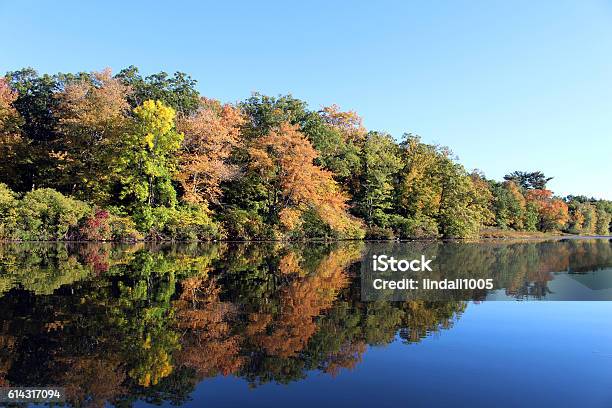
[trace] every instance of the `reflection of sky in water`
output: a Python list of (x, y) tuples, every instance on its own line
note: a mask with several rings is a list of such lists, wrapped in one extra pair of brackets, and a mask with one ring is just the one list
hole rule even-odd
[[(432, 271), (402, 272), (387, 270), (374, 270), (372, 262), (360, 262), (362, 300), (392, 300), (403, 301), (408, 299), (449, 300), (453, 299), (474, 300), (482, 299), (486, 295), (487, 300), (535, 299), (546, 300), (612, 300), (612, 242), (608, 239), (566, 239), (537, 242), (500, 242), (496, 241), (432, 243), (414, 242), (393, 242), (369, 243), (363, 260), (371, 260), (376, 255), (384, 254), (395, 259), (418, 259), (422, 256), (432, 260)], [(427, 289), (423, 284), (416, 290), (375, 290), (374, 279), (382, 279), (399, 281), (405, 278), (424, 279), (441, 282), (447, 280), (464, 289), (437, 289), (431, 285)], [(469, 279), (473, 288), (477, 288), (477, 281), (481, 280), (480, 287), (484, 287), (486, 279), (492, 279), (495, 289), (487, 294), (484, 290), (469, 289)]]
[(612, 288), (612, 268), (607, 268), (599, 271), (577, 274), (571, 274), (572, 279), (576, 280), (585, 286), (593, 290), (604, 290)]
[[(305, 406), (360, 406), (507, 407), (524, 406), (587, 407), (612, 406), (612, 302), (487, 302), (469, 305), (463, 314), (464, 304), (360, 302), (358, 277), (354, 275), (363, 247), (343, 244), (339, 246), (296, 249), (267, 246), (236, 246), (225, 252), (217, 246), (152, 248), (144, 246), (117, 248), (96, 245), (60, 246), (24, 245), (3, 247), (4, 293), (0, 298), (0, 320), (6, 321), (1, 334), (16, 346), (0, 355), (0, 382), (5, 368), (10, 384), (27, 385), (55, 378), (72, 390), (90, 392), (74, 398), (84, 402), (90, 398), (101, 404), (114, 398), (159, 398), (168, 401), (191, 393), (192, 384), (197, 384), (190, 406)], [(437, 254), (441, 268), (463, 278), (491, 276), (520, 299), (524, 294), (541, 295), (546, 300), (563, 299), (612, 298), (612, 243), (601, 240), (576, 240), (564, 242), (520, 243), (397, 243), (399, 251)], [(252, 390), (243, 378), (266, 383)], [(419, 344), (406, 344), (394, 336), (397, 332)], [(163, 380), (147, 389), (151, 376)], [(267, 382), (274, 379), (291, 382), (286, 386)], [(491, 296), (508, 300), (503, 290)], [(383, 347), (364, 346), (368, 344), (388, 344)], [(336, 377), (322, 373), (340, 371)]]
[[(553, 279), (547, 283), (549, 291), (545, 296), (537, 299), (551, 301), (559, 300), (572, 301), (588, 301), (612, 300), (612, 268), (608, 268), (584, 273), (574, 273), (560, 272), (552, 274)], [(514, 300), (515, 297), (507, 295), (504, 289), (493, 291), (487, 295), (487, 300)]]
[(388, 346), (369, 348), (360, 364), (352, 371), (341, 371), (337, 377), (314, 373), (302, 381), (284, 385), (269, 384), (250, 390), (245, 382), (229, 376), (203, 381), (192, 395), (193, 400), (188, 406), (248, 406), (261, 407), (280, 406), (299, 407), (340, 406), (363, 407), (448, 407), (459, 406), (482, 407), (552, 406), (557, 407), (608, 407), (612, 405), (612, 302), (514, 302), (472, 303), (454, 327), (416, 344), (407, 345), (398, 340)]

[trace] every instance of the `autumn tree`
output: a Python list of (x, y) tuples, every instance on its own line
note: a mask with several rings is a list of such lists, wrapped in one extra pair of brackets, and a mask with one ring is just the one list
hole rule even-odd
[(442, 189), (438, 169), (442, 157), (447, 156), (448, 152), (437, 147), (421, 143), (420, 138), (416, 136), (407, 134), (401, 145), (402, 160), (404, 165), (402, 171), (399, 176), (397, 194), (397, 206), (398, 214), (413, 221), (424, 234), (436, 236), (438, 232), (438, 227), (435, 218), (439, 209)]
[(317, 112), (309, 112), (305, 118), (301, 123), (302, 132), (307, 136), (319, 154), (316, 160), (317, 164), (330, 171), (346, 192), (353, 193), (355, 189), (355, 180), (359, 176), (361, 169), (361, 159), (360, 155), (362, 146), (358, 145), (350, 136), (350, 132), (346, 132), (343, 127), (337, 126), (330, 122), (326, 115), (325, 109)]
[(285, 232), (297, 230), (303, 221), (302, 216), (311, 210), (336, 233), (342, 236), (350, 236), (359, 230), (359, 223), (346, 213), (347, 198), (339, 189), (330, 172), (322, 169), (313, 162), (318, 155), (311, 144), (294, 125), (283, 123), (279, 128), (271, 130), (268, 134), (256, 140), (248, 150), (250, 157), (249, 170), (257, 175), (266, 191), (265, 205), (268, 219), (277, 221)]
[(58, 167), (62, 176), (61, 184), (65, 185), (64, 190), (99, 203), (108, 204), (110, 199), (110, 189), (113, 181), (109, 170), (116, 153), (116, 146), (120, 143), (128, 129), (129, 121), (127, 116), (129, 109), (127, 98), (131, 89), (112, 76), (110, 69), (99, 72), (93, 72), (89, 78), (82, 78), (68, 82), (56, 97), (59, 101), (57, 130), (63, 139), (64, 151), (57, 153)]
[(568, 230), (569, 232), (579, 234), (583, 229), (585, 218), (581, 210), (582, 204), (576, 201), (568, 200), (568, 207), (569, 215)]
[[(299, 126), (300, 130), (312, 144), (319, 154), (315, 160), (316, 164), (332, 172), (336, 180), (345, 186), (347, 182), (359, 169), (359, 148), (356, 144), (353, 135), (357, 129), (359, 134), (364, 135), (366, 131), (361, 124), (361, 119), (353, 112), (341, 112), (337, 106), (325, 108), (317, 112), (309, 110), (306, 102), (289, 95), (274, 97), (254, 93), (250, 98), (240, 104), (241, 109), (249, 120), (245, 133), (247, 138), (255, 137), (285, 122)], [(345, 116), (345, 120), (340, 119)]]
[(362, 118), (355, 111), (343, 111), (335, 104), (324, 108), (317, 113), (325, 125), (327, 137), (319, 137), (309, 136), (317, 149), (321, 152), (322, 162), (336, 175), (336, 179), (342, 184), (344, 190), (351, 195), (357, 194), (364, 164), (362, 162), (365, 153), (363, 151), (366, 140), (367, 131), (362, 122)]
[(20, 129), (24, 122), (21, 116), (13, 104), (17, 98), (17, 93), (11, 89), (6, 79), (0, 77), (0, 158), (0, 181), (15, 187), (15, 182), (20, 176), (16, 164), (24, 150), (24, 145)]
[(184, 138), (180, 155), (180, 169), (177, 177), (181, 184), (184, 192), (183, 200), (194, 203), (217, 203), (221, 193), (220, 182), (229, 180), (237, 174), (238, 168), (228, 161), (233, 149), (238, 145), (241, 126), (245, 123), (245, 119), (239, 110), (228, 104), (223, 105), (218, 101), (203, 98), (200, 102), (200, 106), (197, 112), (189, 116), (182, 116), (177, 119), (177, 130), (184, 134)]
[(494, 208), (493, 204), (494, 198), (490, 185), (483, 173), (475, 170), (469, 175), (472, 185), (474, 194), (473, 199), (474, 201), (473, 206), (478, 208), (480, 215), (482, 224), (487, 226), (494, 225), (495, 219)]
[(360, 143), (364, 141), (367, 131), (363, 125), (361, 117), (355, 111), (341, 111), (338, 105), (333, 105), (322, 108), (321, 115), (326, 123), (339, 130), (343, 133), (344, 139), (353, 142)]
[(612, 204), (606, 200), (597, 200), (593, 198), (589, 198), (582, 196), (568, 196), (564, 199), (568, 206), (569, 212), (569, 219), (567, 227), (567, 232), (586, 235), (608, 235), (609, 231), (610, 216), (612, 213)]
[[(238, 105), (247, 120), (242, 129), (238, 145), (229, 161), (240, 169), (240, 177), (221, 184), (223, 192), (224, 206), (222, 213), (225, 228), (231, 236), (244, 238), (273, 238), (279, 236), (279, 209), (273, 208), (274, 193), (270, 194), (270, 180), (262, 177), (262, 173), (253, 169), (251, 151), (253, 146), (257, 147), (260, 140), (284, 124), (296, 126), (311, 144), (317, 144), (327, 153), (315, 155), (314, 164), (326, 170), (335, 164), (343, 163), (342, 159), (336, 160), (338, 155), (331, 150), (326, 150), (326, 145), (333, 149), (335, 143), (341, 136), (322, 121), (320, 116), (315, 112), (308, 111), (306, 103), (289, 95), (272, 97), (255, 93), (249, 98)], [(332, 233), (315, 211), (311, 210), (303, 215), (310, 231), (309, 235), (324, 236)], [(285, 213), (285, 220), (288, 221), (288, 214), (298, 222), (300, 211), (290, 211)], [(334, 142), (330, 137), (336, 137)]]
[(176, 131), (174, 123), (175, 113), (174, 109), (165, 105), (159, 101), (148, 100), (133, 110), (134, 118), (132, 130), (124, 136), (121, 145), (116, 170), (121, 186), (120, 198), (133, 203), (137, 206), (174, 206), (177, 200), (176, 192), (172, 183), (172, 179), (176, 171), (176, 160), (174, 155), (179, 149), (184, 136)]
[(449, 160), (444, 160), (441, 167), (441, 189), (439, 213), (437, 218), (441, 233), (444, 237), (459, 238), (477, 238), (482, 225), (490, 219), (489, 198), (485, 191), (476, 189), (475, 185), (462, 166)]
[(538, 212), (539, 220), (539, 229), (543, 231), (553, 231), (562, 229), (569, 220), (569, 212), (567, 204), (562, 200), (552, 197), (552, 192), (549, 190), (533, 189), (526, 192), (526, 200), (530, 203), (534, 204)]

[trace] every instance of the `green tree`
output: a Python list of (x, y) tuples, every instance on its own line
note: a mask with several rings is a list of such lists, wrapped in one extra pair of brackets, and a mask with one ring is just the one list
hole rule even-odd
[(374, 225), (388, 227), (389, 210), (393, 208), (393, 194), (394, 184), (397, 173), (402, 167), (398, 146), (390, 135), (377, 132), (369, 132), (366, 137), (361, 156), (362, 167), (359, 188), (354, 199), (356, 213), (364, 219), (369, 226)]
[(583, 223), (582, 228), (580, 232), (584, 234), (595, 234), (597, 229), (597, 221), (598, 213), (596, 208), (593, 204), (589, 203), (583, 203), (580, 207), (580, 211), (584, 220)]
[(404, 167), (400, 173), (398, 191), (398, 213), (407, 219), (401, 223), (408, 226), (400, 228), (420, 234), (435, 235), (433, 231), (438, 231), (445, 237), (464, 238), (476, 236), (483, 223), (492, 217), (489, 210), (490, 200), (490, 192), (486, 193), (482, 188), (478, 189), (463, 167), (452, 159), (451, 152), (446, 148), (421, 143), (420, 138), (412, 135), (405, 135), (405, 140), (401, 144)]
[(486, 209), (480, 201), (473, 183), (461, 165), (448, 160), (443, 162), (441, 170), (442, 189), (441, 193), (440, 206), (438, 218), (441, 231), (444, 237), (461, 238), (472, 238), (477, 237), (480, 229), (486, 217)]
[(597, 218), (596, 227), (596, 233), (599, 235), (610, 235), (610, 226), (612, 214), (606, 210), (605, 205), (598, 203), (596, 207), (596, 214)]
[(541, 171), (531, 172), (515, 171), (511, 173), (504, 176), (505, 180), (514, 182), (522, 188), (526, 190), (531, 189), (545, 190), (548, 182), (554, 178), (552, 177), (546, 177)]
[(21, 150), (14, 163), (18, 177), (4, 181), (17, 191), (27, 191), (33, 188), (51, 186), (56, 175), (56, 160), (52, 153), (56, 150), (60, 141), (56, 132), (57, 120), (54, 114), (59, 103), (54, 94), (61, 87), (57, 77), (45, 74), (41, 76), (32, 68), (25, 68), (20, 70), (7, 73), (6, 77), (10, 86), (18, 95), (12, 104), (24, 121), (20, 127), (23, 141), (27, 148)]
[(502, 183), (492, 182), (492, 192), (494, 197), (493, 202), (496, 226), (503, 229), (511, 228), (517, 230), (521, 230), (525, 229), (526, 205), (525, 199), (519, 187), (512, 181), (507, 181)]
[(0, 183), (0, 240), (14, 238), (15, 231), (18, 223), (17, 212), (18, 201), (15, 193), (9, 189), (6, 184)]
[(70, 239), (72, 234), (76, 234), (79, 223), (91, 213), (91, 208), (86, 203), (67, 197), (52, 189), (46, 188), (31, 191), (26, 194), (19, 204), (18, 213), (18, 228), (17, 237), (26, 240), (63, 240)]
[(189, 75), (181, 72), (176, 72), (172, 77), (163, 71), (143, 78), (135, 66), (131, 66), (120, 71), (115, 77), (120, 80), (126, 85), (130, 87), (132, 91), (128, 99), (133, 108), (143, 105), (146, 100), (158, 100), (171, 107), (180, 115), (189, 115), (194, 113), (198, 109), (200, 97), (196, 87), (197, 81), (193, 80)]

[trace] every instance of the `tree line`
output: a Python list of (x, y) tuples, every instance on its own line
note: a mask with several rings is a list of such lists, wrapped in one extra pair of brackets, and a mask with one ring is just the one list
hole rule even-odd
[(367, 130), (356, 113), (343, 111), (334, 105), (311, 111), (305, 102), (288, 95), (272, 97), (256, 93), (244, 101), (229, 105), (200, 95), (194, 79), (183, 73), (167, 74), (163, 72), (144, 77), (133, 65), (114, 75), (110, 72), (39, 74), (30, 67), (7, 73), (0, 81), (0, 240), (191, 240), (230, 239), (271, 240), (389, 238), (475, 238), (485, 229), (609, 235), (612, 202), (577, 196), (557, 197), (545, 187), (550, 178), (539, 172), (512, 172), (501, 181), (489, 180), (479, 171), (468, 172), (447, 147), (424, 143), (417, 135), (405, 134), (399, 142), (387, 133)]

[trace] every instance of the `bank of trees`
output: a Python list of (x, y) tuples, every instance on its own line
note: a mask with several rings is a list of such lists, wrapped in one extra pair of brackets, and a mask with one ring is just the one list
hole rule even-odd
[(297, 239), (324, 238), (475, 238), (483, 228), (591, 234), (609, 234), (612, 203), (579, 197), (556, 198), (545, 186), (550, 179), (540, 172), (515, 171), (500, 182), (489, 180), (481, 173), (466, 171), (448, 148), (424, 143), (417, 135), (405, 134), (399, 142), (388, 134), (365, 129), (358, 115), (333, 105), (315, 111), (291, 95), (276, 97), (255, 94), (243, 102), (228, 105), (199, 95), (189, 75), (160, 73), (145, 77), (131, 66), (114, 75), (108, 70), (90, 73), (40, 75), (30, 68), (8, 73), (0, 81), (0, 239), (69, 239), (102, 240), (137, 239)]

